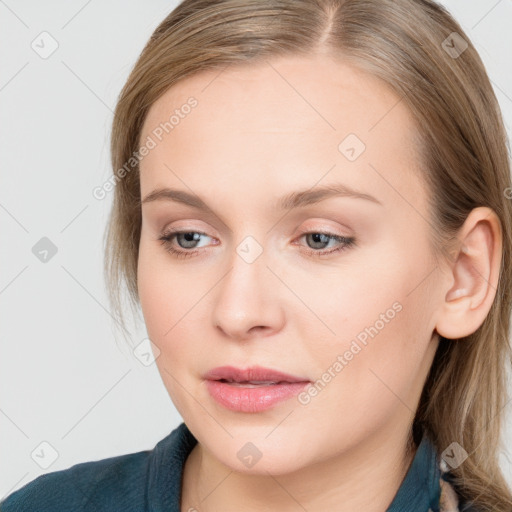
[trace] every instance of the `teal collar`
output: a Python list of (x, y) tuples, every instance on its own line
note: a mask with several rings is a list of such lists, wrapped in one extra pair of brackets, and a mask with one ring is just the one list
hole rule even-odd
[(441, 489), (440, 485), (441, 471), (438, 462), (436, 449), (429, 437), (424, 434), (415, 454), (414, 458), (405, 477), (392, 502), (385, 512), (409, 512), (413, 510), (416, 512), (439, 512), (440, 493)]

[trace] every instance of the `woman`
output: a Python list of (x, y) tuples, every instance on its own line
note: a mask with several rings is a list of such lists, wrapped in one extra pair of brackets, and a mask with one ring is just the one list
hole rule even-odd
[(162, 381), (184, 421), (152, 450), (81, 464), (37, 478), (2, 502), (1, 510), (231, 510), (512, 511), (512, 496), (498, 465), (503, 408), (506, 402), (505, 367), (510, 362), (509, 323), (511, 309), (512, 193), (506, 136), (498, 104), (480, 58), (464, 31), (442, 7), (429, 0), (185, 0), (160, 24), (145, 47), (119, 97), (112, 132), (114, 203), (107, 234), (106, 268), (115, 310), (123, 320), (118, 284), (124, 279), (134, 305), (140, 304)]

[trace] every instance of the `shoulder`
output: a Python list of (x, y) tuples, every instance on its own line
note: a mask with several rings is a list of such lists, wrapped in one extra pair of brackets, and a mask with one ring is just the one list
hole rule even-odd
[(67, 469), (41, 475), (5, 498), (0, 503), (0, 512), (26, 512), (30, 511), (47, 512), (89, 512), (112, 512), (116, 511), (131, 512), (179, 510), (179, 501), (182, 473), (185, 460), (197, 441), (185, 424), (182, 423), (167, 436), (158, 442), (153, 449), (77, 464)]
[(77, 464), (65, 470), (56, 471), (41, 475), (21, 488), (7, 496), (0, 504), (0, 512), (23, 512), (37, 510), (42, 512), (71, 511), (144, 510), (144, 505), (141, 501), (144, 497), (144, 491), (140, 492), (145, 486), (150, 450)]

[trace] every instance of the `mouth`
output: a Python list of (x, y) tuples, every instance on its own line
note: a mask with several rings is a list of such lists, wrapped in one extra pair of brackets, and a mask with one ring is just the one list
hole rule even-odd
[(287, 400), (298, 393), (312, 381), (305, 378), (262, 367), (254, 367), (243, 369), (225, 366), (215, 368), (204, 375), (209, 394), (219, 404), (232, 411), (253, 413), (260, 412), (276, 406), (280, 402)]
[(217, 382), (223, 382), (234, 386), (252, 388), (264, 386), (276, 385), (278, 384), (289, 383), (286, 381), (281, 381), (277, 382), (273, 381), (250, 381), (240, 382), (232, 380), (221, 379)]
[(286, 381), (274, 382), (268, 380), (264, 381), (239, 382), (233, 380), (221, 379), (215, 382), (223, 382), (232, 386), (243, 388), (260, 388), (264, 386), (275, 386), (281, 384), (289, 384), (291, 383)]
[(243, 369), (230, 366), (215, 367), (202, 377), (207, 380), (223, 381), (230, 384), (259, 385), (272, 385), (286, 383), (310, 382), (310, 379), (289, 374), (279, 371), (259, 366), (254, 366), (249, 368)]

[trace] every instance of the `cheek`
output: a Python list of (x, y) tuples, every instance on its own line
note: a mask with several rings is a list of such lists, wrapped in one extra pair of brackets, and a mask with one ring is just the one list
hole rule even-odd
[(379, 261), (362, 261), (346, 270), (332, 273), (327, 286), (307, 295), (309, 305), (313, 311), (318, 312), (319, 321), (310, 315), (301, 321), (302, 340), (307, 344), (308, 359), (315, 362), (316, 377), (320, 377), (327, 372), (335, 373), (335, 385), (327, 384), (333, 399), (342, 395), (356, 404), (374, 405), (378, 408), (387, 403), (386, 397), (396, 401), (390, 389), (395, 390), (399, 396), (407, 396), (421, 369), (432, 333), (430, 323), (433, 304), (429, 297), (429, 284), (424, 278), (432, 269), (425, 252), (417, 249), (414, 254), (398, 250), (390, 244), (388, 250), (383, 246), (379, 250)]
[[(398, 418), (412, 419), (416, 397), (420, 391), (424, 375), (424, 361), (427, 343), (421, 337), (420, 329), (416, 321), (419, 317), (412, 297), (406, 298), (402, 295), (398, 309), (393, 309), (395, 294), (375, 293), (372, 299), (350, 301), (346, 303), (347, 310), (330, 320), (338, 336), (322, 340), (313, 348), (309, 347), (307, 357), (316, 370), (314, 374), (314, 389), (318, 390), (315, 396), (304, 397), (305, 406), (301, 406), (305, 421), (309, 418), (316, 422), (323, 418), (326, 437), (330, 439), (358, 440), (390, 424), (398, 425)], [(388, 323), (379, 317), (382, 312)], [(331, 421), (334, 417), (340, 421)]]
[(162, 250), (151, 250), (142, 243), (139, 250), (138, 275), (138, 291), (148, 337), (161, 350), (156, 360), (156, 365), (169, 396), (175, 407), (184, 417), (188, 417), (188, 409), (190, 405), (187, 401), (187, 395), (183, 390), (183, 386), (189, 389), (187, 373), (191, 371), (192, 362), (198, 360), (197, 349), (190, 341), (190, 316), (193, 312), (192, 306), (198, 300), (190, 279), (183, 278), (183, 273), (171, 271), (172, 267), (166, 259), (167, 254), (159, 254)]
[[(170, 257), (159, 243), (142, 238), (139, 250), (138, 268), (137, 273), (138, 277), (137, 284), (141, 306), (148, 332), (161, 339), (186, 313), (187, 305), (193, 299), (195, 287), (179, 266), (170, 261)], [(170, 337), (172, 330), (166, 337)]]
[(160, 350), (160, 355), (156, 361), (158, 366), (167, 359), (168, 341), (172, 339), (175, 330), (174, 325), (177, 321), (178, 308), (176, 302), (176, 283), (171, 282), (168, 272), (160, 262), (160, 256), (143, 242), (140, 243), (137, 276), (138, 291), (141, 307), (148, 336), (151, 340)]
[[(211, 287), (203, 276), (187, 271), (179, 265), (170, 261), (170, 257), (157, 243), (154, 249), (148, 244), (142, 243), (139, 250), (138, 273), (138, 291), (142, 310), (147, 331), (149, 338), (157, 345), (161, 352), (156, 365), (164, 367), (173, 374), (192, 361), (195, 361), (202, 343), (196, 344), (198, 329), (194, 327), (191, 332), (191, 321), (195, 326), (202, 322), (196, 317), (201, 310), (201, 302), (207, 300), (204, 293)], [(172, 384), (172, 378), (161, 371), (163, 377)]]

